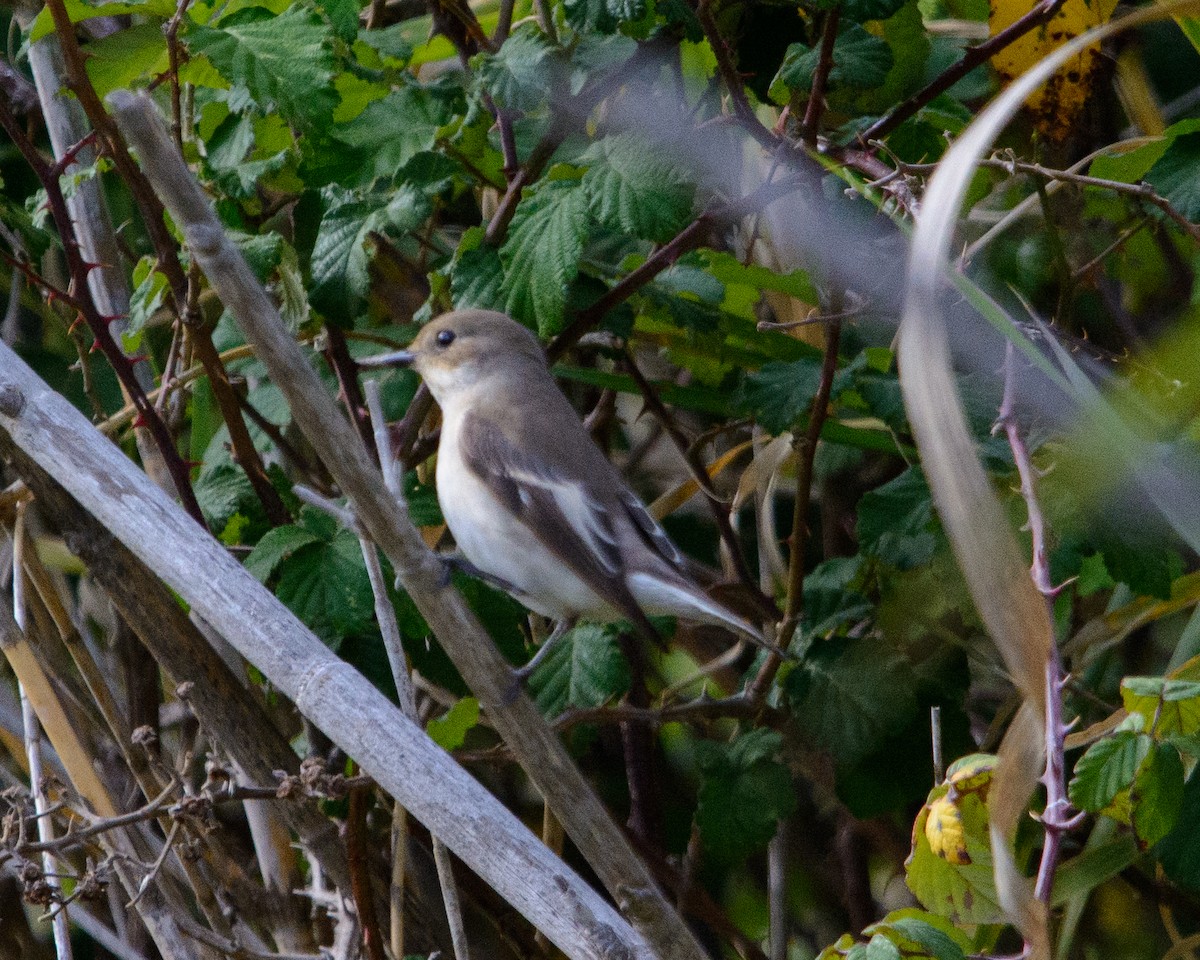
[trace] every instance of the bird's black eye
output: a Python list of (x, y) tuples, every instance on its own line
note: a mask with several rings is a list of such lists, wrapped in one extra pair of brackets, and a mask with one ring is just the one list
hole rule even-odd
[(442, 347), (448, 347), (454, 340), (456, 335), (451, 329), (442, 329), (437, 333), (435, 338), (438, 345)]

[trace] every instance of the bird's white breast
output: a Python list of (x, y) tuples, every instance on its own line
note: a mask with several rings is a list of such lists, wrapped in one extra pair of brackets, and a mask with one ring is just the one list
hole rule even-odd
[(544, 546), (522, 520), (512, 513), (464, 463), (460, 451), (460, 431), (467, 402), (443, 410), (444, 417), (436, 474), (438, 498), (445, 519), (463, 556), (482, 571), (515, 587), (524, 603), (537, 612), (549, 617), (560, 618), (582, 615), (607, 619), (608, 606)]

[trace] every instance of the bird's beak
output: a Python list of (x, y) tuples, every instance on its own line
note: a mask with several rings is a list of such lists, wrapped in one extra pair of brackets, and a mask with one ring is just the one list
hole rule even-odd
[(397, 366), (411, 366), (418, 354), (411, 350), (405, 349), (358, 359), (358, 366), (370, 368)]

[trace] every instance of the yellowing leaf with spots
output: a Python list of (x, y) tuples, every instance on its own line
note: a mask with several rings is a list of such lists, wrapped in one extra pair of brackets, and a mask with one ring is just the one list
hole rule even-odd
[(963, 923), (1003, 923), (1004, 916), (995, 887), (986, 802), (996, 761), (995, 756), (976, 754), (959, 761), (948, 770), (946, 781), (932, 790), (924, 807), (914, 823), (912, 852), (905, 864), (907, 885), (924, 907), (935, 914)]
[[(1044, 26), (1036, 28), (1003, 49), (992, 58), (992, 64), (1004, 83), (1009, 82), (1025, 72), (1051, 52), (1085, 31), (1109, 21), (1117, 0), (1066, 0), (1054, 18)], [(1026, 103), (1040, 132), (1049, 139), (1059, 141), (1065, 139), (1078, 117), (1091, 91), (1100, 51), (1097, 44), (1071, 61), (1033, 94)], [(991, 0), (990, 32), (994, 36), (1031, 11), (1030, 0)]]
[(971, 861), (965, 838), (962, 814), (954, 800), (948, 795), (930, 802), (924, 832), (933, 853), (952, 864), (959, 866), (970, 865)]

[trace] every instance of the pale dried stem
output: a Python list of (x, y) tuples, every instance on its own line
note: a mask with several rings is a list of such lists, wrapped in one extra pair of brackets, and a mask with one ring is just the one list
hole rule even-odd
[[(705, 951), (661, 893), (653, 877), (527, 695), (512, 696), (511, 669), (460, 596), (446, 583), (443, 564), (427, 549), (413, 524), (383, 487), (382, 477), (293, 340), (274, 306), (222, 229), (205, 197), (172, 144), (151, 101), (126, 94), (111, 95), (120, 125), (135, 146), (209, 279), (289, 401), (294, 418), (352, 502), (363, 525), (388, 556), (411, 597), (540, 791), (549, 799), (574, 842), (639, 929), (637, 937), (569, 871), (534, 839), (533, 845), (499, 829), (505, 814), (484, 819), (479, 808), (470, 809), (471, 829), (454, 814), (466, 804), (482, 802), (487, 793), (460, 783), (476, 800), (458, 797), (450, 809), (419, 793), (416, 762), (401, 775), (383, 763), (381, 736), (392, 741), (404, 734), (406, 749), (435, 755), (409, 721), (368, 692), (355, 706), (355, 722), (348, 724), (343, 702), (329, 710), (328, 697), (348, 685), (359, 686), (354, 670), (319, 654), (320, 643), (297, 624), (284, 629), (296, 642), (287, 645), (276, 635), (269, 646), (249, 642), (243, 623), (231, 630), (269, 676), (310, 715), (319, 703), (321, 725), (389, 789), (405, 796), (408, 806), (454, 846), (457, 853), (489, 882), (502, 885), (512, 902), (561, 947), (583, 957), (599, 949), (597, 920), (603, 914), (605, 953), (618, 936), (636, 956), (652, 950), (671, 960), (704, 957)], [(161, 573), (177, 589), (185, 588), (215, 616), (229, 622), (229, 593), (211, 594), (165, 557)], [(223, 560), (213, 575), (225, 583), (246, 573), (234, 560)], [(375, 708), (389, 716), (382, 728), (372, 723), (370, 744), (364, 743), (362, 722)], [(522, 859), (521, 886), (511, 883), (506, 871)], [(533, 891), (545, 880), (555, 889), (550, 903)], [(570, 911), (560, 908), (568, 888), (573, 901)], [(303, 644), (306, 654), (297, 662), (294, 647)], [(267, 605), (255, 598), (260, 622)], [(17, 419), (22, 423), (35, 419), (28, 410)], [(482, 853), (502, 855), (489, 863)]]
[[(30, 786), (34, 803), (39, 841), (43, 844), (51, 844), (55, 838), (53, 818), (48, 815), (49, 803), (45, 790), (41, 748), (41, 727), (23, 685), (18, 684), (23, 726), (23, 741), (30, 774)], [(27, 502), (23, 500), (17, 504), (13, 538), (12, 561), (14, 617), (19, 628), (24, 631), (27, 625), (24, 564), (25, 534)], [(66, 908), (65, 904), (53, 914), (52, 927), (57, 960), (72, 960), (72, 952)], [(42, 867), (46, 881), (55, 892), (56, 897), (60, 895), (60, 885), (55, 875), (60, 870), (54, 856), (48, 849), (42, 853)]]

